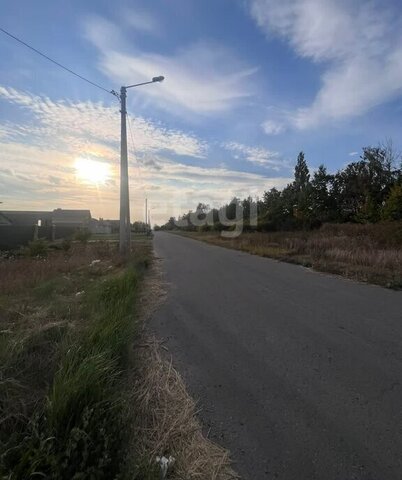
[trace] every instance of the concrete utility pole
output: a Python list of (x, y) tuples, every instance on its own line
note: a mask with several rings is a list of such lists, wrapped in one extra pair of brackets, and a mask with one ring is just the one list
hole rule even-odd
[(121, 151), (120, 174), (120, 217), (119, 240), (119, 247), (121, 255), (126, 255), (130, 253), (131, 241), (130, 207), (129, 196), (128, 158), (127, 149), (127, 137), (126, 118), (127, 114), (126, 107), (127, 89), (156, 82), (161, 82), (165, 79), (163, 76), (154, 77), (151, 81), (121, 87), (120, 91), (121, 113)]
[(148, 223), (148, 219), (147, 214), (148, 211), (147, 206), (147, 198), (145, 198), (145, 225), (149, 224)]

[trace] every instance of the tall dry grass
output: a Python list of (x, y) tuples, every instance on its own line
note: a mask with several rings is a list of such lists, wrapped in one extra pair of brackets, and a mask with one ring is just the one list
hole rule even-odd
[(211, 441), (203, 435), (201, 426), (197, 418), (196, 404), (189, 395), (181, 377), (173, 367), (172, 363), (163, 358), (160, 352), (160, 347), (154, 339), (149, 339), (137, 353), (138, 367), (141, 371), (141, 375), (136, 376), (137, 380), (134, 384), (133, 404), (135, 405), (134, 439), (140, 438), (141, 442), (133, 445), (133, 449), (136, 453), (135, 458), (147, 459), (149, 472), (155, 471), (153, 467), (156, 456), (165, 455), (172, 455), (176, 460), (172, 471), (168, 478), (175, 480), (233, 480), (239, 478), (232, 469), (229, 454), (226, 450)]
[(233, 239), (225, 239), (218, 234), (206, 233), (194, 233), (190, 235), (214, 244), (244, 251), (254, 254), (300, 264), (324, 271), (343, 275), (357, 280), (369, 282), (393, 288), (402, 288), (402, 222), (388, 222), (376, 224), (327, 224), (317, 230), (305, 231), (261, 233), (262, 232), (244, 233)]
[(46, 256), (33, 258), (25, 255), (11, 256), (0, 256), (0, 295), (18, 292), (25, 288), (31, 288), (48, 279), (62, 274), (75, 273), (81, 268), (86, 268), (92, 261), (97, 259), (110, 261), (116, 263), (119, 257), (117, 248), (115, 244), (110, 242), (94, 242), (89, 244), (73, 243), (70, 250), (67, 253), (62, 250), (49, 250)]

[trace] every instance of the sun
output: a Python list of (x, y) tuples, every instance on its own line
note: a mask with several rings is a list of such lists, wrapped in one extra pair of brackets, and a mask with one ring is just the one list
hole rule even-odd
[(110, 167), (106, 163), (86, 158), (80, 157), (75, 160), (75, 166), (77, 177), (84, 181), (95, 184), (103, 184), (107, 181), (110, 176)]

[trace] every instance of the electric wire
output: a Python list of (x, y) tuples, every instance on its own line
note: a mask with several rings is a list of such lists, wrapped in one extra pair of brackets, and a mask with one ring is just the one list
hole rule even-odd
[(142, 190), (145, 198), (147, 197), (147, 192), (145, 187), (145, 183), (142, 177), (141, 167), (140, 164), (136, 150), (134, 139), (133, 132), (132, 133), (131, 119), (128, 113), (126, 113), (127, 123), (129, 128), (130, 136), (130, 141), (134, 158), (138, 169), (139, 179), (140, 185), (142, 186)]
[(77, 73), (53, 59), (48, 56), (30, 45), (14, 35), (4, 29), (0, 27), (0, 31), (18, 42), (29, 49), (33, 51), (54, 64), (84, 81), (102, 90), (115, 96), (119, 96), (114, 90), (109, 90), (98, 84), (88, 79)]

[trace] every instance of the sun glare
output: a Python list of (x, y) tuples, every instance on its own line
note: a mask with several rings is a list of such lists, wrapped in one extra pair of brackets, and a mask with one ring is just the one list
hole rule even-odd
[(110, 167), (105, 163), (81, 157), (76, 159), (75, 166), (77, 177), (84, 181), (95, 184), (104, 184), (110, 176)]

